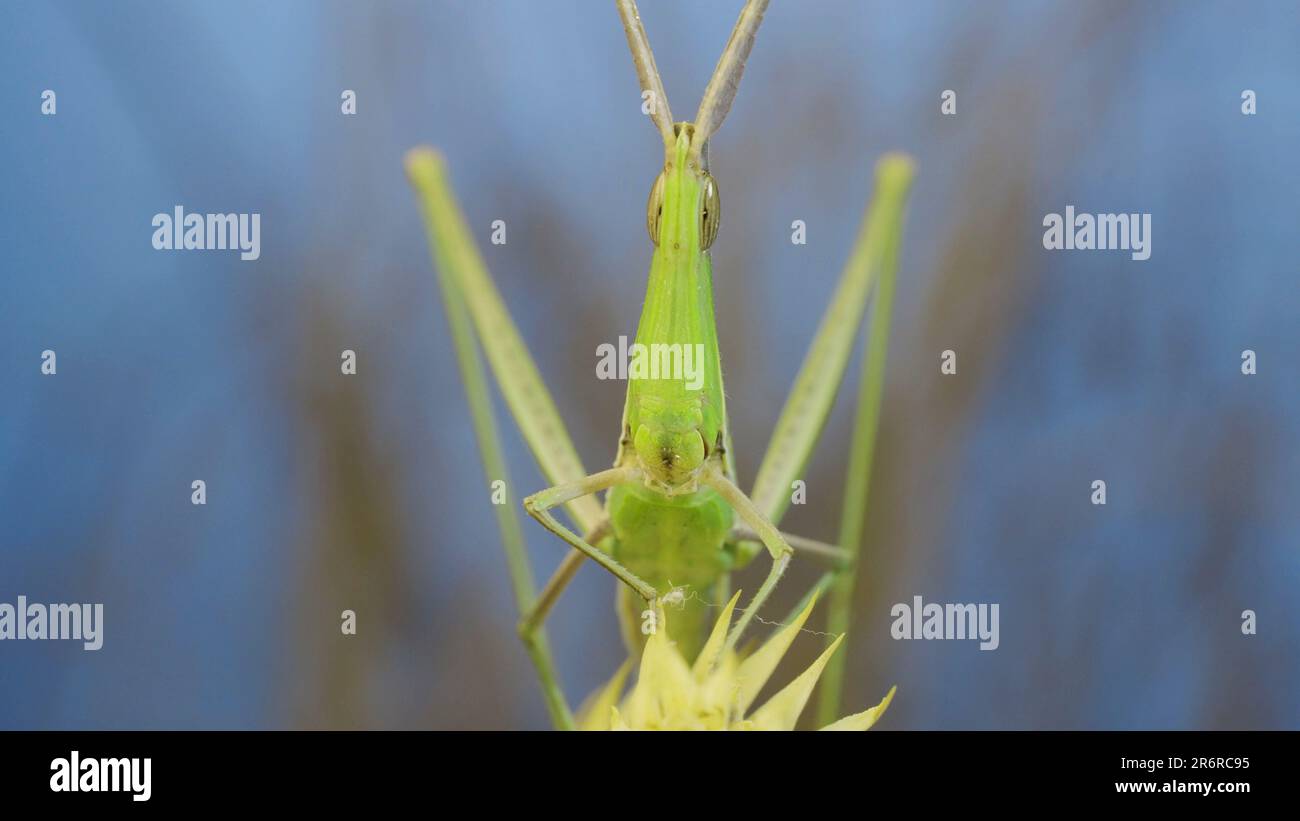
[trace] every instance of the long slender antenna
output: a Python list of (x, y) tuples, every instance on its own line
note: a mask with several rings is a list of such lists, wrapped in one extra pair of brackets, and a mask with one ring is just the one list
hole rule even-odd
[(754, 43), (756, 34), (770, 0), (748, 0), (738, 19), (733, 31), (702, 98), (700, 108), (695, 120), (695, 132), (692, 143), (691, 158), (698, 159), (704, 146), (721, 125), (728, 113), (734, 100), (745, 65)]
[(616, 0), (618, 9), (643, 93), (647, 91), (652, 95), (649, 101), (651, 118), (663, 138), (666, 152), (671, 153), (675, 144), (675, 137), (672, 117), (667, 97), (636, 5), (635, 0)]

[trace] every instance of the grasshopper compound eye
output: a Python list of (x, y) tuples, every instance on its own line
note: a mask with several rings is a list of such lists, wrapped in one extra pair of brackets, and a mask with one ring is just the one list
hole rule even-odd
[[(700, 220), (700, 250), (708, 250), (716, 239), (720, 223), (720, 192), (717, 184), (713, 177), (705, 171), (702, 181), (702, 206)], [(657, 246), (660, 242), (660, 230), (664, 201), (665, 174), (661, 173), (656, 179), (649, 196), (647, 204), (647, 231), (652, 242)]]
[(659, 230), (662, 213), (664, 196), (664, 173), (660, 172), (651, 190), (647, 205), (647, 228), (650, 239), (657, 246), (659, 242)]
[(704, 175), (703, 190), (703, 206), (701, 217), (700, 246), (702, 251), (709, 249), (717, 237), (720, 221), (720, 193), (715, 180), (706, 171)]

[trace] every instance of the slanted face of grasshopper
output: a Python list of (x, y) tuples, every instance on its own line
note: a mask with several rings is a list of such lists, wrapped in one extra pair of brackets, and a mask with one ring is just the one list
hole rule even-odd
[[(628, 645), (635, 650), (646, 622), (670, 593), (684, 608), (669, 621), (672, 637), (688, 659), (695, 655), (703, 638), (707, 600), (726, 601), (729, 573), (766, 547), (772, 561), (768, 574), (729, 633), (725, 648), (732, 649), (783, 574), (795, 549), (833, 558), (837, 567), (818, 584), (844, 599), (851, 594), (852, 573), (835, 574), (849, 566), (858, 541), (852, 534), (838, 547), (785, 535), (775, 525), (788, 505), (791, 483), (804, 467), (836, 394), (875, 274), (882, 271), (891, 284), (905, 195), (911, 178), (910, 162), (898, 156), (881, 161), (877, 198), (785, 408), (750, 495), (737, 487), (714, 314), (710, 247), (717, 238), (721, 214), (719, 186), (709, 172), (707, 146), (730, 109), (768, 0), (747, 1), (705, 92), (695, 122), (674, 122), (634, 0), (616, 0), (650, 117), (663, 141), (664, 163), (647, 200), (647, 228), (654, 250), (635, 348), (654, 357), (665, 351), (669, 369), (630, 375), (614, 467), (589, 475), (582, 467), (535, 366), (481, 260), (444, 177), (441, 160), (432, 151), (416, 149), (408, 157), (408, 171), (424, 205), (441, 285), (489, 479), (505, 475), (470, 319), (511, 411), (552, 486), (523, 502), (527, 513), (574, 548), (538, 597), (532, 595), (532, 579), (512, 515), (498, 514), (523, 617), (519, 630), (533, 658), (557, 727), (572, 724), (539, 626), (584, 559), (594, 560), (620, 580), (618, 611)], [(846, 488), (863, 488), (876, 414), (873, 409), (855, 422), (854, 454)], [(874, 333), (867, 361), (878, 365), (869, 382), (877, 402), (884, 343)], [(888, 294), (877, 305), (876, 323), (888, 329)], [(556, 508), (565, 507), (580, 530), (575, 533), (555, 517)], [(698, 383), (688, 380), (681, 366), (690, 361), (700, 376)], [(862, 512), (862, 500), (850, 501), (850, 511)], [(608, 490), (603, 509), (593, 499)]]
[[(636, 340), (641, 351), (663, 351), (693, 360), (704, 376), (700, 385), (687, 385), (684, 373), (666, 374), (668, 378), (634, 379), (629, 383), (623, 434), (616, 466), (639, 468), (647, 486), (667, 497), (698, 493), (701, 477), (711, 481), (715, 473), (732, 474), (729, 461), (722, 462), (728, 440), (721, 370), (714, 319), (711, 263), (708, 250), (717, 237), (721, 215), (720, 191), (708, 168), (707, 142), (720, 126), (730, 107), (767, 2), (748, 4), (705, 92), (695, 123), (674, 121), (634, 0), (619, 0), (618, 7), (649, 113), (664, 142), (664, 167), (653, 183), (647, 205), (647, 230), (654, 249), (647, 292)], [(712, 502), (717, 494), (707, 494), (694, 502)], [(612, 520), (617, 535), (620, 521)], [(720, 518), (730, 520), (729, 509)]]
[[(637, 335), (637, 348), (662, 376), (635, 376), (629, 383), (624, 434), (617, 465), (639, 465), (648, 485), (669, 496), (695, 491), (707, 458), (724, 453), (721, 374), (712, 309), (711, 265), (707, 250), (716, 236), (720, 217), (720, 199), (716, 183), (700, 162), (691, 159), (695, 130), (693, 123), (677, 123), (672, 152), (651, 190), (647, 207), (647, 230), (655, 248), (646, 300)], [(689, 384), (686, 363), (703, 376), (698, 385)]]

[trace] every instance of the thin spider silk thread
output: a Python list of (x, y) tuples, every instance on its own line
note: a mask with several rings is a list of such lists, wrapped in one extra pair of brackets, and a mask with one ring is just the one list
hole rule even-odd
[[(691, 590), (687, 593), (685, 587), (676, 587), (659, 600), (666, 605), (671, 605), (679, 609), (691, 600), (698, 601), (708, 607), (715, 609), (722, 609), (726, 605), (713, 602), (700, 595), (697, 591)], [(784, 628), (793, 626), (793, 624), (764, 619), (756, 613), (750, 619), (764, 625), (774, 627)], [(825, 638), (839, 638), (838, 634), (814, 630), (799, 626), (798, 632)], [(748, 609), (737, 607), (734, 612), (747, 613)]]

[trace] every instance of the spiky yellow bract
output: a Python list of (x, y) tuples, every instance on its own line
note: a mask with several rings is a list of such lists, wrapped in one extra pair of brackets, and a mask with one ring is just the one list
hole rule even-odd
[[(724, 608), (694, 666), (687, 663), (670, 639), (664, 625), (665, 614), (660, 611), (657, 630), (646, 640), (636, 684), (619, 702), (633, 660), (626, 662), (608, 683), (590, 698), (579, 716), (578, 727), (585, 730), (792, 730), (824, 668), (844, 637), (837, 638), (809, 668), (752, 713), (749, 709), (807, 619), (817, 601), (813, 598), (794, 621), (782, 628), (754, 653), (742, 659), (735, 652), (722, 652), (735, 605), (740, 597), (739, 591)], [(866, 730), (876, 723), (888, 706), (897, 688), (892, 688), (877, 706), (831, 723), (823, 730)]]

